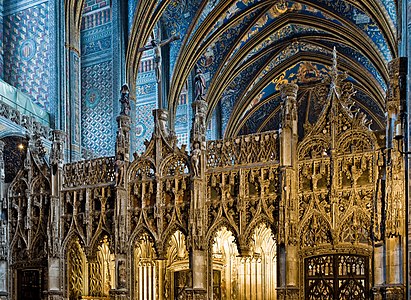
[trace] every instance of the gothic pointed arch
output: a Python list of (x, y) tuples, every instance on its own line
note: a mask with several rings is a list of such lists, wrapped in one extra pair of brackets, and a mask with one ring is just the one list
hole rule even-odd
[(164, 241), (163, 248), (164, 249), (158, 250), (162, 253), (167, 253), (167, 249), (170, 245), (172, 239), (173, 243), (178, 241), (180, 243), (183, 239), (185, 244), (186, 243), (187, 229), (176, 223), (174, 220), (171, 225), (167, 227), (166, 231), (164, 231), (161, 240)]
[(212, 225), (207, 231), (206, 240), (207, 245), (212, 245), (214, 239), (217, 232), (222, 228), (224, 228), (231, 233), (234, 238), (233, 242), (236, 244), (238, 249), (240, 248), (239, 241), (238, 230), (227, 220), (225, 218), (221, 218), (221, 219)]
[(341, 220), (341, 224), (337, 231), (339, 240), (344, 243), (349, 243), (356, 244), (361, 243), (371, 245), (371, 232), (372, 228), (371, 219), (368, 215), (368, 212), (362, 210), (357, 207), (356, 209), (346, 215), (344, 219)]
[(156, 252), (156, 256), (158, 256), (159, 252), (159, 250), (155, 243), (156, 239), (156, 234), (151, 231), (150, 232), (150, 228), (143, 224), (140, 224), (130, 235), (130, 239), (129, 250), (131, 254), (134, 249), (135, 249), (136, 245), (141, 242), (146, 243), (151, 243), (153, 246)]
[(334, 243), (334, 237), (331, 225), (325, 218), (318, 213), (314, 213), (309, 217), (307, 217), (305, 222), (302, 224), (299, 235), (300, 237), (300, 244), (302, 248), (314, 248), (323, 245), (330, 244)]
[(105, 229), (103, 228), (99, 228), (95, 233), (91, 240), (86, 252), (87, 257), (93, 257), (97, 254), (99, 247), (103, 244), (107, 245), (108, 246), (110, 251), (114, 251), (114, 244), (112, 239), (112, 235)]
[(133, 279), (132, 290), (134, 295), (141, 298), (152, 299), (155, 297), (156, 281), (156, 277), (158, 276), (155, 271), (156, 267), (156, 263), (155, 260), (157, 257), (154, 240), (146, 233), (141, 235), (132, 243), (133, 247), (131, 254), (131, 265), (132, 274), (131, 278)]
[(241, 239), (245, 241), (248, 246), (251, 246), (251, 243), (255, 243), (255, 236), (257, 231), (264, 227), (271, 232), (272, 237), (276, 236), (278, 233), (278, 229), (275, 223), (272, 222), (268, 217), (264, 215), (260, 215), (254, 219), (250, 222)]
[(75, 299), (80, 297), (85, 294), (85, 289), (86, 275), (85, 271), (86, 267), (86, 258), (84, 250), (81, 245), (78, 239), (74, 238), (67, 244), (67, 250), (66, 254), (67, 260), (67, 265), (66, 269), (67, 275), (67, 281), (65, 282), (66, 288), (66, 294), (69, 299)]

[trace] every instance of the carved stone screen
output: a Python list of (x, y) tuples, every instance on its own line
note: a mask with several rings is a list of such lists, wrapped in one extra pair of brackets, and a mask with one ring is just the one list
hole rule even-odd
[(310, 300), (318, 300), (316, 299), (327, 300), (337, 299), (344, 300), (354, 299), (356, 300), (369, 299), (369, 264), (368, 257), (362, 256), (333, 254), (335, 255), (327, 255), (305, 258), (305, 299)]

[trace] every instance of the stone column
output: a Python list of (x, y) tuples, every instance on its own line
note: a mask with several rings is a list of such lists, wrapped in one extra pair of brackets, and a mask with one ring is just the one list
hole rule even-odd
[(48, 280), (48, 299), (53, 300), (63, 299), (63, 293), (61, 289), (61, 279), (65, 277), (62, 273), (61, 263), (61, 244), (62, 230), (60, 222), (61, 216), (61, 209), (60, 192), (62, 185), (64, 154), (64, 146), (65, 134), (63, 131), (55, 130), (53, 132), (53, 142), (50, 155), (51, 177), (51, 196), (50, 205), (49, 234)]
[(155, 299), (162, 300), (164, 299), (165, 285), (166, 267), (166, 263), (167, 263), (166, 259), (161, 258), (156, 260), (156, 272), (157, 276), (156, 277), (157, 283)]
[(381, 288), (384, 289), (385, 272), (384, 257), (384, 248), (382, 243), (376, 243), (374, 247), (374, 268), (373, 272), (374, 278), (374, 286), (372, 289), (374, 297), (375, 300), (382, 300)]
[[(62, 60), (64, 65), (64, 72), (60, 72), (66, 75), (62, 79), (65, 90), (63, 98), (59, 107), (59, 115), (61, 116), (60, 129), (66, 132), (65, 157), (67, 162), (73, 162), (81, 159), (81, 76), (80, 37), (81, 19), (82, 7), (77, 7), (79, 4), (72, 0), (68, 0), (64, 2), (65, 4), (65, 44), (64, 55)], [(73, 9), (74, 6), (78, 9)]]
[(403, 125), (401, 119), (404, 113), (406, 82), (406, 59), (398, 58), (390, 62), (389, 67), (390, 82), (386, 100), (387, 114), (387, 141), (386, 182), (386, 192), (385, 199), (386, 203), (385, 238), (385, 242), (386, 286), (385, 287), (387, 299), (404, 299), (405, 295), (405, 266), (406, 262), (405, 243), (407, 243), (405, 217), (405, 206), (407, 202), (405, 198), (405, 169), (404, 158), (401, 152), (403, 149)]
[(0, 300), (8, 299), (8, 290), (7, 286), (8, 278), (8, 247), (9, 243), (8, 238), (8, 224), (5, 211), (7, 210), (7, 202), (5, 196), (6, 187), (5, 186), (5, 168), (3, 154), (5, 143), (0, 140), (0, 225), (1, 223), (0, 230)]
[(211, 283), (207, 280), (212, 280), (212, 276), (208, 276), (212, 270), (208, 270), (207, 265), (210, 258), (207, 252), (208, 248), (205, 241), (206, 227), (206, 205), (205, 207), (206, 195), (206, 122), (207, 102), (200, 96), (192, 105), (194, 118), (191, 135), (191, 163), (192, 183), (190, 215), (189, 225), (191, 245), (189, 245), (190, 251), (190, 268), (192, 275), (192, 291), (188, 291), (192, 295), (193, 299), (206, 299), (207, 295), (207, 286), (208, 284), (210, 293), (212, 293)]
[(129, 135), (131, 124), (131, 120), (129, 116), (125, 115), (120, 115), (116, 118), (118, 125), (118, 127), (116, 141), (116, 159), (118, 159), (129, 162), (130, 158), (130, 135)]
[(281, 87), (282, 105), (282, 116), (280, 134), (280, 147), (281, 185), (282, 191), (280, 207), (279, 237), (278, 241), (280, 250), (278, 262), (280, 270), (285, 267), (285, 271), (279, 273), (279, 288), (278, 293), (279, 299), (298, 299), (300, 282), (299, 273), (298, 238), (296, 235), (296, 230), (298, 223), (298, 200), (297, 196), (296, 173), (297, 164), (296, 155), (296, 151), (298, 139), (297, 124), (297, 106), (296, 102), (298, 87), (296, 84), (285, 84)]
[(111, 290), (110, 289), (109, 296), (110, 294), (110, 299), (115, 300), (124, 300), (129, 299), (129, 290), (127, 286), (127, 282), (129, 277), (127, 273), (127, 268), (126, 255), (124, 254), (116, 254), (116, 278), (114, 278), (114, 284), (116, 288)]

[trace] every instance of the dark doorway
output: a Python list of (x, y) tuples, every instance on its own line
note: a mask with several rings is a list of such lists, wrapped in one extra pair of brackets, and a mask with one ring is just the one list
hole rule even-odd
[(191, 285), (191, 280), (190, 271), (188, 270), (184, 270), (182, 271), (174, 272), (174, 299), (186, 299), (186, 289), (190, 287)]
[(220, 300), (221, 300), (221, 271), (217, 270), (213, 270), (213, 299)]
[(41, 279), (39, 270), (18, 270), (17, 300), (25, 300), (29, 299), (34, 300), (41, 300)]
[(355, 255), (337, 254), (327, 255), (305, 258), (305, 299), (310, 300), (332, 300), (336, 299), (343, 300), (365, 300), (369, 299), (369, 261), (368, 257)]

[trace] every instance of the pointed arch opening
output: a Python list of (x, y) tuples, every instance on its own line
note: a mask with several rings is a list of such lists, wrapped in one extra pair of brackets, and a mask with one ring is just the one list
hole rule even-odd
[(134, 299), (144, 300), (152, 300), (156, 299), (156, 292), (157, 294), (156, 285), (157, 276), (156, 261), (156, 257), (157, 257), (154, 245), (152, 239), (147, 233), (143, 233), (140, 238), (136, 240), (135, 245), (133, 256), (134, 260), (133, 264), (134, 276), (133, 288), (134, 290)]
[(67, 279), (66, 284), (66, 295), (69, 300), (74, 300), (87, 298), (97, 298), (101, 300), (106, 300), (110, 299), (109, 292), (114, 287), (115, 265), (115, 259), (110, 247), (110, 242), (107, 236), (103, 236), (100, 241), (94, 252), (91, 256), (86, 256), (86, 252), (81, 243), (78, 237), (74, 237), (67, 247), (66, 258), (67, 263), (66, 268)]
[(167, 256), (167, 261), (165, 279), (165, 293), (170, 295), (170, 299), (186, 299), (186, 288), (191, 287), (191, 277), (189, 267), (189, 255), (187, 247), (186, 237), (181, 231), (177, 230), (170, 238), (168, 243)]
[(251, 256), (240, 256), (234, 235), (225, 226), (217, 231), (214, 237), (212, 248), (212, 269), (213, 299), (266, 299), (264, 300), (276, 299), (277, 295), (276, 291), (277, 283), (277, 245), (273, 237), (271, 229), (263, 223), (255, 227), (250, 243)]

